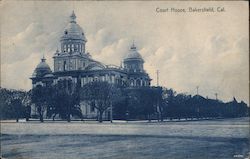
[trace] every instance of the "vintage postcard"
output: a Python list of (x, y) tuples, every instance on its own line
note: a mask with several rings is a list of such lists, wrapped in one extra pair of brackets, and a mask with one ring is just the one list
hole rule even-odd
[(0, 89), (1, 135), (1, 158), (6, 159), (160, 159), (246, 159), (250, 157), (249, 94), (249, 6), (247, 1), (77, 1), (12, 1), (2, 0), (1, 5), (1, 85)]

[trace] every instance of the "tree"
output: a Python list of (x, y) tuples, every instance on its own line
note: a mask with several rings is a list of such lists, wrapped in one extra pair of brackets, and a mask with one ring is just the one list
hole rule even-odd
[(21, 101), (24, 97), (26, 93), (25, 91), (20, 90), (16, 90), (10, 89), (12, 90), (1, 88), (0, 91), (0, 102), (1, 104), (0, 109), (1, 115), (1, 119), (16, 119), (16, 122), (18, 122), (20, 117), (21, 118), (24, 117), (25, 108)]
[(157, 95), (155, 90), (154, 89), (145, 87), (146, 88), (142, 88), (138, 89), (139, 93), (139, 102), (141, 106), (142, 111), (146, 118), (150, 121), (151, 121), (152, 116), (157, 110)]
[(49, 92), (48, 87), (43, 86), (39, 85), (37, 86), (32, 89), (32, 93), (31, 98), (32, 102), (36, 105), (38, 113), (39, 113), (39, 116), (40, 122), (44, 122), (43, 115), (44, 117), (44, 113), (47, 108), (47, 100), (46, 98), (48, 97), (50, 90)]
[(51, 117), (52, 115), (53, 120), (58, 113), (62, 119), (66, 119), (69, 123), (71, 120), (71, 116), (77, 116), (83, 119), (82, 113), (80, 107), (80, 103), (79, 88), (76, 86), (74, 86), (72, 81), (70, 80), (59, 80), (57, 84), (52, 86), (50, 92), (51, 92), (49, 98), (48, 96), (47, 100), (49, 107), (48, 112), (48, 116)]
[(188, 102), (191, 97), (192, 96), (187, 95), (183, 93), (179, 93), (181, 94), (177, 94), (175, 97), (174, 104), (173, 103), (175, 111), (174, 110), (174, 114), (175, 112), (174, 117), (179, 119), (180, 120), (181, 118), (185, 118), (187, 119), (189, 115), (190, 111), (189, 113), (190, 108), (189, 107)]
[(25, 95), (22, 100), (22, 103), (25, 107), (25, 115), (26, 121), (29, 121), (30, 116), (31, 112), (31, 103), (32, 105), (31, 100), (31, 90), (26, 93), (25, 94)]
[(164, 104), (163, 109), (163, 113), (166, 118), (169, 117), (171, 118), (169, 119), (172, 119), (174, 115), (174, 102), (176, 94), (176, 92), (172, 89), (163, 89), (163, 100)]
[(11, 108), (10, 102), (10, 98), (11, 94), (10, 90), (8, 90), (4, 88), (0, 88), (0, 113), (1, 113), (0, 115), (1, 119), (9, 119), (14, 117), (14, 113)]
[(32, 89), (31, 98), (32, 102), (36, 105), (39, 115), (40, 121), (43, 122), (44, 111), (45, 112), (46, 111), (47, 118), (52, 116), (53, 120), (58, 113), (62, 119), (66, 119), (69, 123), (71, 120), (71, 116), (75, 115), (83, 119), (80, 107), (80, 103), (79, 90), (77, 86), (76, 87), (72, 81), (73, 80), (59, 80), (57, 84), (44, 86), (39, 85)]
[(99, 122), (102, 122), (103, 120), (103, 114), (111, 105), (114, 100), (115, 93), (116, 89), (114, 85), (107, 83), (109, 82), (96, 81), (94, 81), (84, 85), (81, 90), (81, 99), (86, 102), (90, 105), (91, 103), (98, 111), (98, 118)]
[(156, 99), (157, 113), (157, 117), (158, 121), (163, 121), (164, 111), (164, 104), (163, 100), (164, 96), (162, 87), (153, 87), (154, 91), (155, 101)]
[(12, 99), (10, 103), (12, 106), (14, 114), (15, 114), (16, 122), (18, 122), (21, 114), (22, 112), (21, 113), (22, 104), (20, 99), (16, 98), (14, 99)]
[(158, 120), (159, 118), (159, 108), (162, 96), (159, 88), (145, 87), (141, 87), (143, 88), (131, 88), (127, 89), (129, 102), (128, 103), (128, 110), (130, 113), (130, 117), (137, 118), (141, 119), (139, 118), (148, 119), (150, 122), (153, 116), (153, 115), (157, 115)]
[(125, 116), (128, 118), (129, 117), (131, 119), (140, 119), (141, 117), (141, 115), (143, 115), (141, 107), (142, 107), (139, 99), (139, 95), (137, 91), (134, 90), (136, 89), (129, 89), (131, 88), (127, 89), (127, 93), (126, 102), (128, 106), (127, 107), (127, 111), (124, 112), (129, 116)]
[(118, 93), (114, 94), (117, 96), (114, 97), (113, 106), (113, 114), (115, 119), (125, 120), (129, 117), (127, 115), (128, 113), (128, 95), (126, 91), (127, 90), (123, 88), (119, 88)]

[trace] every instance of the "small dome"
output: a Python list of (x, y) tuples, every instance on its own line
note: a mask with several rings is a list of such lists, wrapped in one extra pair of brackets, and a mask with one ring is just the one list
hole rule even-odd
[(84, 34), (83, 29), (77, 24), (75, 18), (76, 20), (76, 17), (74, 13), (74, 10), (72, 14), (70, 17), (70, 21), (66, 27), (64, 31), (63, 36), (62, 35), (61, 40), (73, 39), (87, 41)]
[(37, 66), (32, 75), (32, 77), (41, 77), (47, 74), (53, 73), (52, 72), (49, 66), (45, 61), (47, 60), (43, 57), (41, 60), (41, 61)]
[(40, 60), (42, 61), (37, 65), (36, 69), (49, 69), (50, 71), (50, 68), (48, 64), (46, 63), (44, 58)]
[(125, 58), (125, 60), (132, 59), (138, 59), (142, 60), (142, 56), (140, 54), (137, 50), (134, 44), (131, 46), (131, 47), (129, 52)]

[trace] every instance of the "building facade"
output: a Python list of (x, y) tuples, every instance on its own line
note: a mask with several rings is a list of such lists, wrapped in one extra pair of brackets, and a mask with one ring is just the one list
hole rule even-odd
[[(110, 83), (115, 84), (122, 85), (126, 87), (141, 87), (150, 86), (151, 79), (144, 69), (143, 66), (144, 61), (142, 57), (134, 44), (128, 50), (128, 54), (123, 60), (123, 66), (106, 65), (98, 61), (94, 60), (91, 56), (86, 50), (85, 46), (87, 42), (83, 29), (77, 24), (76, 17), (75, 13), (73, 12), (70, 17), (69, 23), (64, 30), (60, 39), (60, 49), (56, 51), (53, 57), (54, 61), (54, 71), (51, 70), (44, 57), (41, 60), (34, 71), (31, 78), (33, 87), (40, 85), (44, 86), (53, 84), (57, 84), (61, 80), (69, 80), (73, 81), (73, 84), (82, 86), (90, 82), (97, 80), (102, 81), (106, 81)], [(81, 103), (81, 107), (84, 118), (93, 118), (97, 116), (97, 111), (87, 104)], [(34, 113), (36, 111), (31, 111)]]

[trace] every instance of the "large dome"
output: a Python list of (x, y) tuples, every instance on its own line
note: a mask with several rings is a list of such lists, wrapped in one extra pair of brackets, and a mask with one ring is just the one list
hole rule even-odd
[(41, 77), (47, 74), (53, 73), (52, 72), (49, 66), (45, 61), (47, 60), (43, 57), (41, 60), (41, 61), (37, 66), (32, 75), (32, 77)]
[(73, 39), (87, 41), (84, 34), (83, 30), (76, 22), (76, 17), (74, 11), (73, 11), (72, 15), (70, 17), (70, 21), (66, 27), (64, 31), (63, 36), (62, 35), (61, 40)]
[(140, 54), (137, 50), (135, 46), (133, 45), (135, 44), (133, 44), (130, 49), (129, 52), (125, 58), (125, 60), (134, 59), (138, 59), (142, 60), (142, 56)]

